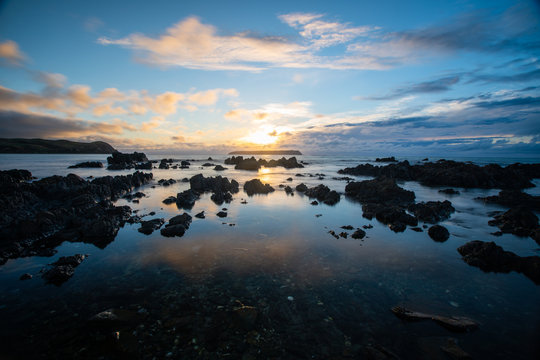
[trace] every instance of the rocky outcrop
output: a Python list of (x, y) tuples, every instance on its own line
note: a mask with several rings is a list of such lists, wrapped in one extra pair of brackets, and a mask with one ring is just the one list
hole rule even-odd
[(399, 162), (385, 166), (374, 166), (370, 164), (361, 164), (354, 168), (347, 168), (337, 171), (341, 174), (379, 177), (383, 176), (401, 180), (416, 181), (428, 186), (446, 186), (470, 188), (490, 188), (515, 189), (534, 187), (530, 180), (540, 176), (540, 168), (539, 164), (530, 165), (516, 164), (505, 167), (494, 164), (480, 166), (470, 163), (466, 163), (447, 160), (440, 160), (435, 163), (429, 162), (411, 166), (408, 161)]
[(536, 211), (540, 211), (540, 196), (535, 196), (522, 192), (518, 190), (503, 190), (498, 193), (498, 195), (483, 197), (476, 198), (476, 200), (481, 200), (488, 203), (493, 203), (509, 207), (522, 207), (530, 209)]
[(374, 217), (383, 224), (389, 225), (390, 229), (396, 232), (401, 232), (405, 230), (407, 225), (412, 226), (418, 225), (418, 222), (416, 218), (406, 213), (403, 207), (396, 205), (369, 203), (362, 204), (363, 217), (371, 220)]
[(271, 160), (259, 159), (258, 160), (254, 157), (244, 159), (243, 156), (233, 156), (224, 160), (224, 164), (235, 165), (235, 169), (248, 170), (256, 171), (261, 167), (268, 167), (266, 168), (276, 167), (280, 166), (288, 169), (295, 168), (303, 168), (303, 165), (297, 161), (296, 157), (292, 157), (287, 160), (284, 156), (280, 159), (276, 160), (272, 159)]
[(376, 158), (375, 162), (380, 162), (384, 163), (387, 162), (385, 163), (392, 162), (397, 162), (397, 160), (392, 156), (393, 157), (377, 158)]
[(274, 191), (274, 188), (268, 184), (264, 184), (258, 179), (253, 179), (249, 181), (247, 181), (244, 185), (244, 191), (250, 196), (256, 194), (267, 194)]
[(295, 187), (296, 191), (304, 193), (308, 188), (304, 183), (302, 183), (300, 184)]
[(131, 154), (118, 152), (113, 152), (111, 156), (107, 157), (108, 166), (107, 169), (110, 170), (118, 170), (131, 169), (137, 166), (144, 166), (145, 169), (149, 166), (152, 168), (151, 164), (144, 153), (135, 152)]
[(474, 330), (478, 327), (478, 323), (471, 319), (466, 317), (454, 316), (444, 316), (436, 314), (430, 314), (413, 311), (402, 307), (396, 306), (390, 310), (398, 317), (404, 320), (411, 321), (431, 320), (448, 329), (455, 332), (466, 332)]
[(537, 284), (540, 284), (540, 256), (535, 256), (521, 257), (511, 252), (505, 251), (502, 247), (498, 246), (493, 242), (471, 241), (458, 248), (458, 252), (463, 256), (463, 260), (469, 265), (477, 267), (486, 272), (499, 272), (506, 273), (514, 271), (524, 274)]
[(194, 176), (189, 180), (191, 189), (196, 194), (207, 192), (212, 192), (211, 200), (220, 205), (224, 202), (228, 203), (232, 201), (232, 194), (239, 192), (239, 185), (237, 181), (233, 180), (229, 181), (228, 178), (219, 176), (215, 177), (205, 177), (201, 174), (199, 174)]
[(412, 204), (408, 206), (408, 210), (416, 216), (418, 220), (433, 224), (437, 223), (444, 220), (448, 219), (455, 210), (450, 201), (446, 200), (442, 202), (440, 201), (431, 201)]
[(13, 169), (11, 170), (6, 170), (0, 171), (0, 184), (12, 183), (16, 183), (24, 181), (29, 181), (33, 179), (31, 172), (27, 170)]
[(46, 282), (59, 286), (71, 278), (74, 274), (76, 267), (82, 263), (86, 256), (81, 254), (76, 254), (76, 255), (64, 257), (60, 257), (56, 262), (52, 263), (49, 267), (42, 270), (42, 277)]
[(88, 162), (84, 162), (78, 163), (74, 165), (69, 166), (68, 168), (103, 168), (103, 163), (99, 161), (90, 161)]
[(190, 223), (191, 225), (192, 218), (189, 214), (185, 213), (174, 217), (169, 220), (168, 224), (166, 224), (164, 228), (162, 228), (160, 232), (162, 236), (171, 237), (177, 236), (179, 237), (183, 236), (186, 230), (189, 229)]
[(9, 258), (38, 255), (47, 256), (54, 254), (54, 248), (65, 240), (89, 242), (99, 247), (104, 247), (115, 238), (118, 231), (131, 216), (131, 209), (127, 206), (114, 206), (110, 200), (115, 200), (152, 180), (152, 175), (138, 172), (128, 175), (103, 177), (88, 181), (73, 174), (65, 176), (53, 176), (29, 183), (19, 179), (28, 177), (27, 172), (3, 172), (0, 176), (0, 240), (0, 263), (4, 263)]
[(391, 178), (382, 177), (371, 180), (367, 180), (359, 182), (352, 182), (346, 185), (345, 192), (347, 196), (363, 203), (392, 204), (406, 206), (414, 202), (415, 196), (414, 192), (406, 190), (398, 186), (395, 180)]
[(326, 186), (320, 183), (320, 185), (304, 190), (304, 194), (310, 198), (316, 198), (320, 202), (322, 202), (328, 205), (334, 205), (340, 201), (340, 194), (333, 190), (331, 190)]
[(146, 235), (150, 235), (155, 230), (159, 229), (164, 223), (164, 219), (162, 218), (157, 218), (146, 221), (141, 221), (140, 225), (141, 225), (138, 231)]
[(529, 236), (533, 238), (536, 242), (540, 244), (540, 228), (537, 216), (530, 210), (524, 207), (509, 208), (505, 213), (494, 216), (494, 220), (491, 220), (487, 223), (492, 226), (497, 226), (504, 233), (510, 233), (515, 235), (524, 237)]
[(193, 207), (195, 203), (200, 197), (198, 192), (193, 190), (194, 189), (189, 189), (177, 194), (176, 201), (178, 208), (189, 209), (193, 208)]

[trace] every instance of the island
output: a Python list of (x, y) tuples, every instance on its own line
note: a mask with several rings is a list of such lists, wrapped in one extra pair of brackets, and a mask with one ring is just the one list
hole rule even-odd
[(244, 150), (242, 151), (237, 151), (229, 152), (228, 155), (302, 155), (301, 151), (295, 150)]
[(97, 141), (88, 143), (82, 142), (77, 142), (65, 140), (26, 139), (18, 138), (0, 138), (0, 153), (39, 154), (110, 154), (116, 151), (110, 144), (102, 141)]

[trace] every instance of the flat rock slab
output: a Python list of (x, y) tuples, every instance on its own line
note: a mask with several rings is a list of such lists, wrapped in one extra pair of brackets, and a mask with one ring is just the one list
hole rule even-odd
[(430, 314), (412, 311), (402, 307), (396, 306), (390, 310), (398, 317), (404, 320), (410, 321), (431, 320), (448, 329), (455, 332), (467, 332), (475, 329), (479, 326), (475, 321), (471, 319), (466, 317), (450, 316), (450, 317), (433, 314)]

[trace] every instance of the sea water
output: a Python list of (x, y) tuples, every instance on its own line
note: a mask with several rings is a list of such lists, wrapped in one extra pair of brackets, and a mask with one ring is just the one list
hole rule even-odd
[[(189, 212), (192, 216), (204, 210), (206, 219), (195, 218), (183, 237), (165, 238), (157, 231), (148, 236), (137, 232), (138, 224), (125, 225), (111, 244), (101, 250), (90, 244), (64, 242), (55, 256), (12, 259), (0, 268), (0, 334), (6, 341), (5, 352), (19, 356), (92, 357), (101, 354), (114, 357), (118, 349), (92, 337), (93, 329), (88, 328), (88, 318), (107, 309), (131, 309), (140, 315), (135, 324), (121, 325), (120, 346), (144, 358), (233, 358), (240, 356), (255, 358), (322, 358), (355, 356), (373, 348), (392, 353), (404, 359), (446, 358), (441, 350), (451, 337), (474, 358), (523, 359), (535, 358), (539, 354), (540, 316), (540, 288), (521, 273), (486, 273), (465, 263), (456, 249), (471, 240), (494, 241), (505, 249), (521, 256), (540, 255), (540, 248), (532, 239), (506, 234), (498, 238), (490, 234), (498, 229), (488, 225), (488, 213), (507, 209), (474, 198), (498, 194), (498, 189), (458, 189), (461, 195), (447, 195), (437, 192), (440, 188), (423, 186), (415, 182), (398, 182), (401, 186), (416, 193), (416, 201), (449, 200), (457, 211), (447, 220), (440, 223), (452, 234), (445, 243), (436, 243), (425, 232), (394, 233), (378, 221), (363, 218), (361, 205), (344, 197), (334, 206), (310, 204), (312, 200), (301, 194), (287, 195), (278, 184), (295, 186), (302, 182), (309, 187), (321, 184), (342, 193), (346, 184), (337, 170), (373, 161), (365, 157), (331, 157), (297, 156), (309, 165), (299, 169), (270, 168), (244, 172), (224, 163), (225, 155), (170, 155), (148, 156), (156, 160), (167, 158), (190, 160), (190, 169), (153, 169), (154, 181), (138, 189), (147, 195), (137, 204), (121, 199), (115, 205), (128, 205), (140, 215), (156, 212), (142, 219), (161, 217), (166, 220), (183, 212), (176, 204), (164, 205), (161, 200), (189, 188), (189, 184), (177, 180), (201, 173), (205, 176), (224, 176), (240, 182), (240, 189), (230, 204), (215, 205), (205, 193)], [(0, 169), (28, 169), (36, 178), (73, 173), (85, 178), (133, 173), (101, 169), (67, 169), (69, 165), (84, 161), (106, 161), (106, 155), (10, 155), (0, 155)], [(402, 306), (412, 310), (448, 316), (467, 316), (480, 324), (477, 330), (463, 334), (453, 333), (431, 322), (402, 322), (389, 310), (394, 306)], [(45, 284), (39, 274), (40, 269), (60, 257), (78, 253), (91, 255), (76, 269), (74, 276), (60, 287)], [(267, 195), (247, 196), (242, 189), (243, 182), (255, 178), (272, 185), (276, 191)], [(235, 312), (239, 304), (255, 307), (257, 320), (247, 328), (234, 326)], [(342, 232), (343, 225), (372, 225), (364, 239), (334, 238), (328, 231)], [(505, 165), (527, 159), (475, 159), (457, 159), (482, 164), (494, 162)], [(206, 162), (223, 165), (229, 169), (219, 172), (201, 165)], [(167, 187), (157, 186), (157, 180), (173, 178), (179, 182)], [(25, 272), (35, 277), (27, 282), (18, 280)], [(539, 181), (535, 180), (536, 187), (525, 191), (538, 195)], [(227, 208), (227, 218), (215, 216), (223, 208)], [(411, 163), (421, 162), (421, 158), (408, 158)], [(360, 181), (370, 177), (352, 177)]]

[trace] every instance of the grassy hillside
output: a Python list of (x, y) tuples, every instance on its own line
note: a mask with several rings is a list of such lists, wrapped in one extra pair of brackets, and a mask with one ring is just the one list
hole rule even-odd
[(55, 140), (33, 139), (12, 139), (0, 138), (0, 153), (40, 153), (91, 154), (110, 154), (115, 150), (112, 146), (105, 142), (99, 141), (88, 143), (68, 141), (69, 140)]

